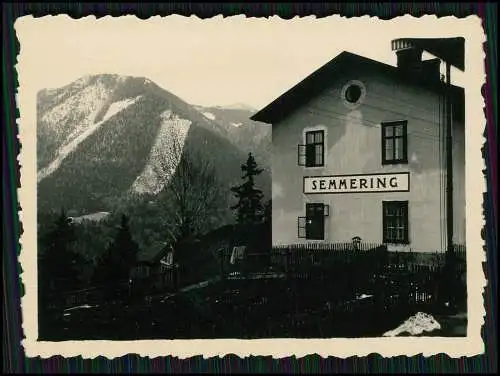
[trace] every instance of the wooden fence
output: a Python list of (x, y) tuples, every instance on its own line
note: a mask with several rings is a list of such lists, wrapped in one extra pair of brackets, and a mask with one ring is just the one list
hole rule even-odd
[[(234, 249), (225, 248), (219, 251), (219, 271), (221, 279), (236, 289), (248, 290), (259, 296), (259, 291), (269, 292), (275, 289), (277, 295), (284, 289), (293, 289), (296, 299), (301, 299), (303, 305), (315, 305), (311, 302), (327, 301), (338, 310), (353, 310), (352, 306), (362, 304), (366, 305), (375, 304), (386, 306), (411, 305), (433, 303), (443, 294), (443, 273), (446, 269), (447, 262), (453, 264), (453, 269), (447, 271), (453, 281), (460, 281), (448, 289), (464, 289), (466, 269), (464, 246), (456, 246), (453, 258), (441, 252), (423, 254), (414, 252), (389, 252), (384, 244), (361, 243), (356, 245), (349, 243), (291, 245), (275, 247), (266, 252), (249, 253), (244, 250), (235, 256)], [(69, 292), (57, 298), (59, 306), (72, 306), (97, 303), (109, 298), (116, 299), (140, 298), (158, 291), (175, 291), (178, 287), (173, 274), (167, 271), (158, 275), (144, 287), (127, 283), (119, 284), (110, 288), (97, 287), (83, 290)]]
[(220, 254), (220, 269), (223, 277), (229, 277), (235, 275), (250, 276), (254, 274), (265, 273), (269, 274), (274, 272), (307, 279), (313, 278), (326, 268), (333, 268), (349, 264), (356, 264), (358, 269), (366, 267), (381, 267), (387, 263), (387, 249), (385, 245), (364, 243), (354, 247), (352, 243), (332, 243), (330, 244), (310, 244), (273, 247), (271, 250), (258, 253), (248, 253), (245, 248), (221, 249)]
[[(250, 254), (242, 253), (238, 259), (234, 257), (234, 250), (222, 250), (220, 256), (222, 278), (235, 284), (241, 280), (240, 286), (247, 283), (262, 284), (264, 279), (284, 279), (289, 281), (289, 285), (298, 290), (303, 290), (305, 294), (313, 295), (312, 289), (317, 288), (325, 298), (338, 303), (331, 303), (341, 310), (351, 310), (353, 304), (377, 304), (386, 308), (436, 303), (443, 294), (445, 284), (443, 275), (450, 256), (442, 252), (429, 253), (405, 252), (389, 252), (384, 244), (355, 243), (343, 243), (290, 245), (273, 247), (268, 253)], [(462, 284), (457, 284), (457, 288), (464, 289), (465, 275), (465, 246), (456, 246), (453, 256), (453, 267), (451, 279), (461, 279)], [(302, 301), (313, 297), (301, 296)]]

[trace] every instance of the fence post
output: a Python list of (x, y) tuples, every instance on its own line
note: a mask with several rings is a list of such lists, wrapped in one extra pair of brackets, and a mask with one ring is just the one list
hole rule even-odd
[(220, 248), (218, 252), (219, 259), (220, 265), (220, 274), (221, 280), (224, 280), (225, 278), (225, 272), (224, 268), (225, 258), (225, 250), (224, 248)]
[(290, 277), (290, 269), (291, 259), (290, 261), (291, 254), (291, 250), (290, 248), (286, 248), (285, 255), (285, 270), (287, 278), (288, 280)]
[(174, 262), (172, 272), (173, 270), (173, 288), (175, 292), (177, 292), (179, 287), (180, 282), (179, 279), (180, 279), (179, 272), (179, 264), (175, 263)]

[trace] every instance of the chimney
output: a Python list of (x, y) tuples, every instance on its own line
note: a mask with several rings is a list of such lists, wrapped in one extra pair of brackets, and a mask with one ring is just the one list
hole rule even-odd
[(416, 74), (420, 76), (422, 73), (423, 67), (422, 58), (423, 50), (416, 47), (408, 41), (404, 40), (392, 40), (392, 50), (396, 52), (397, 58), (397, 66), (400, 71), (405, 74), (412, 76)]
[(425, 79), (430, 82), (436, 82), (440, 81), (440, 70), (441, 60), (438, 58), (433, 59), (427, 60), (422, 62), (422, 73)]

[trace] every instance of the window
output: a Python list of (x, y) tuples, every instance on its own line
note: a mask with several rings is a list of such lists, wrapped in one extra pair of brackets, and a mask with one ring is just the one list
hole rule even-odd
[(382, 164), (392, 164), (407, 163), (407, 121), (397, 121), (399, 122), (382, 123)]
[(383, 242), (391, 244), (409, 244), (408, 235), (408, 201), (383, 201)]
[(311, 167), (319, 167), (324, 166), (324, 130), (319, 130), (317, 131), (310, 131), (306, 132), (305, 137), (306, 145), (299, 145), (298, 150), (298, 163), (300, 166)]
[(353, 84), (348, 87), (345, 91), (345, 99), (350, 103), (355, 103), (361, 98), (362, 94), (362, 90), (360, 86), (358, 85)]
[(366, 95), (366, 87), (361, 81), (357, 80), (351, 80), (344, 84), (340, 92), (341, 99), (343, 103), (348, 109), (353, 110), (357, 108), (364, 102)]
[(329, 206), (322, 203), (306, 203), (306, 217), (299, 217), (298, 222), (298, 238), (304, 238), (314, 240), (324, 240), (325, 230), (325, 217), (329, 215)]

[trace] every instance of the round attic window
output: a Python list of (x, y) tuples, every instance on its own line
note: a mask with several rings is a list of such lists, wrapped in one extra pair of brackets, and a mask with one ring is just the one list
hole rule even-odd
[(353, 84), (348, 87), (347, 87), (345, 95), (346, 100), (351, 103), (356, 103), (360, 98), (362, 93), (361, 89), (358, 85), (354, 84)]
[(346, 106), (352, 109), (356, 107), (362, 103), (366, 94), (366, 90), (363, 84), (359, 81), (350, 81), (345, 84), (342, 90), (341, 94), (341, 98)]

